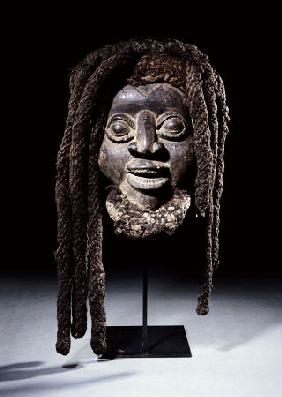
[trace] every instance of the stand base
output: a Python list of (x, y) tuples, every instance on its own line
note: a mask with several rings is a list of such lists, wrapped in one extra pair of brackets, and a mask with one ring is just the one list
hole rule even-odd
[(107, 360), (105, 359), (126, 358), (147, 358), (170, 357), (192, 357), (191, 351), (188, 342), (187, 342), (185, 329), (183, 325), (174, 325), (172, 326), (147, 326), (148, 334), (148, 351), (142, 351), (142, 326), (108, 326), (106, 331), (108, 346), (108, 352), (100, 355), (98, 359)]

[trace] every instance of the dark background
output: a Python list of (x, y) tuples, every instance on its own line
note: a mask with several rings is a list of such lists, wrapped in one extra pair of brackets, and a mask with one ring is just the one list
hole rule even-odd
[[(71, 69), (89, 52), (109, 43), (137, 36), (170, 36), (198, 46), (204, 52), (208, 54), (212, 65), (216, 67), (224, 79), (231, 115), (230, 132), (226, 145), (225, 187), (222, 206), (221, 247), (222, 266), (220, 273), (226, 275), (272, 275), (281, 273), (279, 262), (275, 259), (274, 250), (278, 240), (271, 224), (278, 223), (273, 188), (278, 180), (273, 177), (275, 141), (279, 126), (275, 120), (274, 99), (278, 77), (276, 47), (278, 37), (274, 17), (268, 10), (258, 8), (250, 10), (234, 8), (214, 10), (201, 9), (194, 12), (186, 3), (186, 9), (175, 3), (153, 8), (142, 3), (123, 9), (114, 9), (107, 3), (103, 9), (63, 10), (60, 15), (57, 10), (16, 8), (7, 15), (8, 24), (4, 29), (3, 60), (2, 87), (3, 111), (1, 138), (2, 142), (2, 160), (1, 195), (3, 200), (1, 222), (2, 233), (1, 268), (5, 270), (35, 270), (56, 272), (52, 253), (56, 247), (56, 212), (54, 200), (54, 188), (56, 155), (64, 129), (68, 97), (68, 76)], [(176, 253), (184, 270), (189, 262), (189, 243), (183, 237), (180, 242), (172, 242), (169, 251)], [(130, 245), (120, 245), (129, 258), (134, 254)], [(167, 268), (172, 256), (160, 264)], [(115, 248), (119, 247), (119, 243), (110, 240)]]

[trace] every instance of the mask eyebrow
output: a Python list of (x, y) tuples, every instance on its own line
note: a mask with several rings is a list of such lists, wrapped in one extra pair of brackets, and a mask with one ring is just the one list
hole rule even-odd
[(184, 124), (186, 127), (187, 123), (184, 117), (180, 113), (173, 111), (169, 111), (171, 112), (166, 112), (157, 117), (156, 124), (158, 126), (163, 123), (166, 119), (173, 117), (179, 118)]
[(134, 128), (135, 126), (135, 122), (134, 118), (127, 113), (115, 113), (111, 115), (107, 121), (107, 125), (106, 128), (108, 128), (111, 124), (113, 122), (116, 120), (123, 120), (127, 122), (131, 128)]

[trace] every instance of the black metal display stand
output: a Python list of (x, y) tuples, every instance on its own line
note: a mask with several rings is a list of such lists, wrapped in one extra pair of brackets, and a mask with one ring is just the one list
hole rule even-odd
[(148, 275), (146, 269), (143, 272), (143, 303), (142, 326), (107, 326), (106, 332), (107, 336), (108, 352), (99, 356), (99, 359), (130, 358), (146, 358), (169, 357), (192, 357), (191, 351), (187, 341), (185, 329), (183, 325), (179, 325), (167, 326), (163, 325), (153, 326), (148, 326)]

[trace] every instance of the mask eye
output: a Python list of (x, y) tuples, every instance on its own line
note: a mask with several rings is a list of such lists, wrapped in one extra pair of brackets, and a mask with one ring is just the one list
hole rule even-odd
[(175, 117), (171, 117), (163, 122), (162, 128), (168, 132), (178, 134), (182, 132), (182, 131), (185, 127), (184, 123), (179, 118)]
[(157, 126), (158, 134), (162, 137), (169, 140), (181, 140), (186, 134), (186, 125), (184, 121), (181, 116), (175, 115), (167, 115), (169, 116), (161, 117), (160, 119), (157, 124), (159, 124)]
[(115, 135), (120, 136), (126, 135), (130, 133), (130, 128), (126, 122), (122, 120), (116, 120), (114, 121), (113, 121), (110, 128), (112, 133)]
[(111, 119), (106, 128), (105, 131), (109, 139), (114, 142), (126, 142), (133, 138), (133, 128), (132, 121), (121, 117), (115, 117)]

